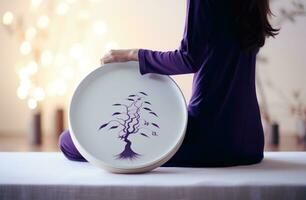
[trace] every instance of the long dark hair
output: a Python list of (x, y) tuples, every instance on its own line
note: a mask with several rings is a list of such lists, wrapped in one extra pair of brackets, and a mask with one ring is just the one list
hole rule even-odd
[(269, 21), (269, 17), (273, 15), (270, 9), (269, 4), (269, 0), (233, 0), (233, 10), (235, 19), (234, 23), (235, 23), (236, 30), (240, 41), (240, 43), (243, 49), (248, 50), (256, 49), (262, 47), (265, 43), (266, 37), (274, 36), (278, 34), (279, 30), (272, 27)]

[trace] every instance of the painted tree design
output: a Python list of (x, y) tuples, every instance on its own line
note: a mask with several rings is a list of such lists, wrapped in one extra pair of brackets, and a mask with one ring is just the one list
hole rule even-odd
[(151, 136), (158, 136), (157, 131), (160, 127), (157, 123), (144, 119), (144, 116), (150, 116), (150, 119), (154, 118), (158, 118), (158, 115), (152, 110), (151, 106), (152, 106), (151, 102), (147, 100), (148, 94), (144, 92), (139, 92), (135, 94), (131, 94), (124, 100), (131, 103), (116, 103), (111, 106), (117, 107), (121, 107), (121, 111), (117, 111), (112, 114), (113, 119), (101, 125), (98, 130), (105, 129), (108, 127), (107, 131), (112, 131), (117, 130), (117, 134), (119, 139), (125, 142), (125, 146), (123, 151), (117, 155), (114, 156), (118, 159), (125, 159), (134, 160), (142, 155), (137, 153), (132, 149), (132, 141), (130, 141), (129, 136), (133, 134), (148, 138)]

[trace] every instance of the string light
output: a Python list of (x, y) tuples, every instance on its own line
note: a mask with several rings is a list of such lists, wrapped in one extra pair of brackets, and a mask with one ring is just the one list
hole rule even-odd
[(41, 58), (40, 58), (42, 65), (47, 66), (51, 64), (53, 59), (53, 55), (51, 51), (49, 50), (44, 50), (41, 55)]
[(54, 65), (59, 67), (60, 66), (64, 65), (65, 61), (65, 57), (63, 53), (60, 53), (56, 54), (56, 55), (54, 59)]
[(67, 87), (66, 82), (60, 79), (57, 79), (50, 83), (47, 90), (48, 91), (48, 95), (51, 96), (62, 96), (66, 93)]
[(4, 16), (3, 14), (2, 22), (4, 25), (8, 25), (12, 24), (13, 20), (14, 20), (14, 16), (12, 12), (8, 11), (6, 12), (5, 12)]
[(98, 35), (102, 35), (106, 33), (107, 29), (107, 27), (105, 23), (106, 22), (100, 21), (96, 22), (95, 22), (92, 27), (93, 32)]
[(63, 77), (67, 80), (72, 80), (74, 75), (74, 72), (72, 67), (71, 66), (67, 66), (63, 68), (62, 73)]
[(37, 107), (37, 101), (33, 98), (28, 99), (28, 100), (27, 104), (28, 102), (28, 107), (33, 110), (34, 109)]
[(56, 80), (55, 83), (55, 87), (57, 92), (55, 93), (59, 96), (63, 96), (66, 92), (67, 88), (66, 82), (62, 80)]
[(20, 46), (20, 50), (21, 54), (22, 54), (26, 55), (30, 53), (32, 49), (32, 47), (30, 43), (31, 42), (25, 41), (23, 41)]
[(30, 90), (32, 87), (32, 81), (31, 83), (30, 79), (24, 79), (20, 81), (20, 85), (25, 88), (27, 89), (25, 90)]
[(80, 69), (83, 70), (88, 68), (89, 62), (88, 58), (87, 58), (84, 56), (82, 56), (81, 60), (80, 58), (78, 64)]
[(27, 79), (28, 80), (23, 80), (21, 81), (19, 86), (17, 90), (17, 94), (18, 98), (22, 99), (26, 99), (28, 97), (30, 89), (31, 89), (31, 82)]
[(30, 77), (28, 77), (29, 75), (28, 70), (25, 68), (21, 68), (18, 73), (20, 79), (22, 80), (26, 80)]
[(69, 7), (66, 3), (62, 2), (57, 6), (56, 11), (56, 13), (59, 15), (65, 15), (67, 12), (69, 8)]
[(23, 85), (20, 85), (17, 90), (17, 94), (18, 98), (22, 99), (23, 100), (24, 98), (25, 100), (28, 95), (28, 88)]
[(80, 11), (78, 15), (78, 18), (82, 20), (86, 20), (90, 18), (90, 12), (87, 10), (84, 9)]
[(77, 2), (77, 0), (65, 0), (68, 2), (66, 3), (72, 4)]
[(42, 29), (47, 28), (49, 24), (49, 20), (48, 16), (44, 15), (40, 17), (37, 22), (37, 26)]
[(36, 8), (39, 7), (42, 2), (42, 0), (32, 0), (31, 3), (32, 7)]
[(33, 92), (33, 96), (36, 101), (41, 101), (45, 98), (45, 94), (44, 90), (40, 87), (36, 87)]
[(69, 51), (71, 57), (77, 59), (79, 59), (82, 55), (82, 48), (81, 44), (77, 43), (75, 43), (75, 45), (74, 43), (70, 49), (70, 53)]
[[(65, 44), (53, 45), (57, 38), (53, 37), (64, 33), (55, 33), (57, 24), (48, 17), (56, 14), (61, 16), (66, 15), (69, 11), (69, 15), (74, 15), (75, 20), (90, 20), (93, 14), (91, 10), (91, 4), (98, 1), (87, 2), (87, 6), (80, 3), (77, 8), (77, 11), (73, 9), (78, 0), (61, 0), (56, 2), (55, 7), (52, 7), (50, 11), (44, 12), (44, 10), (30, 10), (36, 14), (30, 16), (35, 18), (28, 21), (33, 24), (27, 24), (28, 17), (25, 19), (23, 25), (16, 23), (13, 29), (8, 29), (10, 34), (14, 34), (19, 41), (22, 40), (19, 44), (19, 50), (23, 60), (16, 66), (20, 82), (16, 92), (18, 98), (26, 100), (29, 108), (34, 110), (38, 105), (42, 101), (48, 96), (62, 96), (66, 94), (69, 85), (75, 77), (79, 77), (79, 75), (84, 74), (93, 69), (90, 65), (91, 56), (86, 52), (82, 42), (83, 37), (87, 34), (91, 34), (98, 37), (107, 33), (108, 29), (107, 23), (102, 20), (94, 21), (94, 23), (88, 22), (82, 22), (88, 28), (73, 30), (81, 32), (72, 39), (73, 43), (68, 42), (72, 40), (66, 40)], [(2, 25), (7, 26), (14, 24), (17, 18), (11, 11), (6, 11), (2, 17)], [(42, 9), (43, 0), (30, 0), (30, 9)], [(114, 41), (109, 41), (105, 46), (106, 50), (117, 48), (120, 46)]]
[(25, 34), (26, 40), (30, 40), (34, 39), (37, 34), (37, 32), (35, 28), (34, 27), (30, 27), (26, 30)]
[(38, 69), (38, 66), (36, 62), (32, 60), (32, 61), (29, 62), (27, 66), (27, 70), (29, 75), (35, 75), (33, 74), (37, 73)]

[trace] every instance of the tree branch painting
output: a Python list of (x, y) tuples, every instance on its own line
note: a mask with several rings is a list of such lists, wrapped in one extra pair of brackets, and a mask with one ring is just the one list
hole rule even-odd
[(161, 127), (155, 122), (144, 119), (144, 115), (151, 116), (155, 119), (160, 117), (151, 109), (152, 103), (148, 100), (148, 94), (142, 91), (134, 94), (130, 94), (123, 100), (128, 103), (115, 103), (111, 106), (117, 107), (118, 111), (114, 112), (112, 115), (112, 119), (107, 122), (102, 124), (98, 129), (99, 131), (103, 129), (103, 130), (110, 131), (117, 130), (117, 135), (118, 139), (122, 140), (125, 144), (123, 151), (119, 154), (115, 155), (116, 159), (124, 159), (133, 160), (138, 158), (142, 155), (135, 152), (132, 148), (132, 142), (128, 137), (133, 134), (141, 136), (146, 138), (150, 138), (152, 136), (158, 136), (157, 131)]

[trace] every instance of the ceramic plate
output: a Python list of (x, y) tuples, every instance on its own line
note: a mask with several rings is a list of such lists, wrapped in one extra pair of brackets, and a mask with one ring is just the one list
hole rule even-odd
[(161, 75), (153, 73), (141, 75), (139, 69), (139, 63), (135, 61), (128, 61), (130, 62), (106, 64), (96, 69), (87, 75), (79, 84), (74, 92), (70, 103), (69, 112), (69, 127), (74, 144), (82, 155), (90, 162), (95, 165), (112, 172), (123, 173), (135, 173), (149, 171), (160, 166), (171, 158), (179, 148), (183, 140), (185, 133), (188, 119), (186, 102), (181, 91), (172, 78), (166, 75)]

